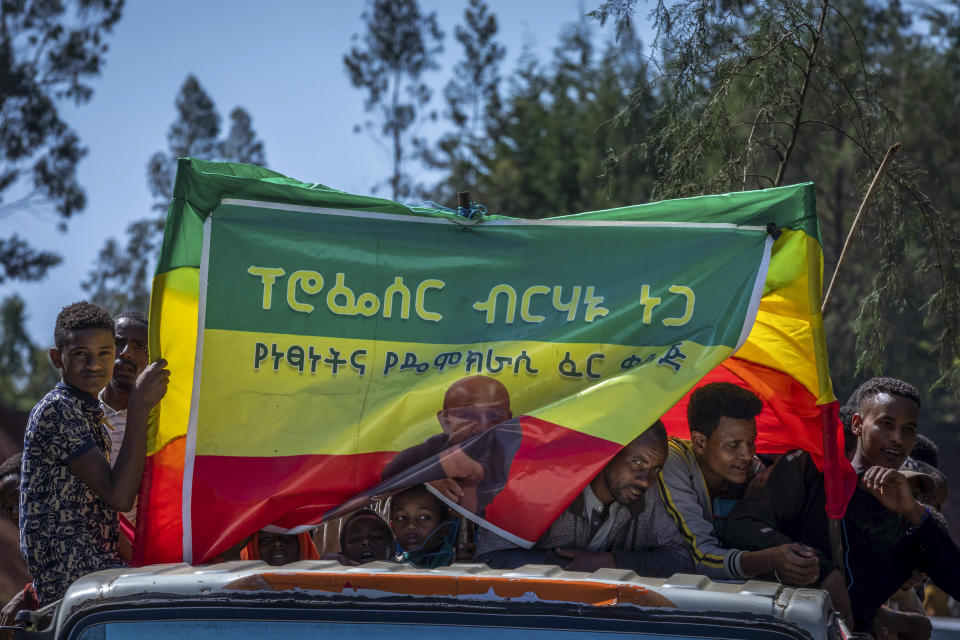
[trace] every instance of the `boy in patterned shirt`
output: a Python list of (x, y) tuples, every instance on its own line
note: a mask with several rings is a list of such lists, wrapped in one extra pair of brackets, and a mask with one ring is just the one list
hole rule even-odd
[(130, 509), (137, 494), (144, 465), (148, 411), (165, 395), (169, 374), (162, 359), (148, 366), (134, 384), (128, 407), (127, 431), (120, 452), (113, 452), (116, 461), (112, 469), (109, 463), (110, 441), (101, 425), (103, 414), (96, 395), (112, 378), (115, 351), (113, 322), (106, 310), (85, 301), (66, 306), (58, 315), (54, 334), (55, 346), (49, 350), (51, 361), (62, 372), (62, 381), (33, 408), (25, 431), (20, 493), (20, 545), (34, 582), (41, 606), (61, 598), (69, 585), (83, 574), (124, 565), (118, 555), (118, 512)]

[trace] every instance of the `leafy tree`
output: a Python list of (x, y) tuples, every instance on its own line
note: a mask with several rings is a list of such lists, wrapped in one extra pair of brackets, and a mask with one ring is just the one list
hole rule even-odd
[(32, 407), (36, 401), (40, 397), (54, 385), (57, 379), (56, 371), (47, 358), (46, 350), (33, 344), (25, 328), (26, 317), (24, 300), (15, 294), (4, 298), (0, 305), (0, 397), (7, 408), (26, 410)]
[(192, 73), (186, 79), (175, 101), (177, 116), (168, 133), (168, 151), (155, 153), (147, 163), (147, 180), (151, 193), (156, 199), (153, 205), (154, 215), (135, 221), (128, 227), (126, 247), (121, 247), (115, 239), (107, 240), (86, 280), (81, 286), (91, 294), (91, 300), (113, 311), (136, 310), (146, 312), (149, 304), (150, 280), (162, 238), (166, 212), (172, 192), (177, 158), (190, 156), (211, 160), (221, 160), (262, 165), (266, 163), (264, 147), (253, 129), (251, 116), (239, 106), (230, 113), (231, 126), (226, 136), (221, 139), (221, 119), (212, 100)]
[[(653, 10), (664, 74), (660, 78), (669, 99), (658, 115), (658, 126), (646, 142), (664, 168), (653, 195), (661, 198), (770, 186), (816, 178), (823, 220), (828, 275), (856, 206), (885, 151), (901, 132), (897, 106), (882, 90), (911, 39), (904, 34), (909, 22), (897, 3), (782, 0), (724, 2), (695, 0), (681, 3), (658, 2)], [(929, 322), (940, 329), (934, 344), (940, 363), (939, 383), (956, 389), (960, 378), (960, 333), (956, 330), (960, 309), (960, 249), (951, 220), (923, 189), (921, 173), (907, 159), (896, 162), (875, 206), (886, 215), (873, 217), (870, 254), (861, 256), (870, 274), (846, 285), (847, 313), (831, 316), (856, 334), (856, 345), (841, 360), (857, 364), (850, 377), (883, 370), (893, 338), (891, 319), (896, 310), (925, 306)], [(623, 22), (635, 8), (632, 1), (608, 0), (594, 14)], [(851, 309), (858, 320), (849, 323)]]
[[(815, 179), (828, 279), (832, 273), (855, 211), (888, 145), (901, 139), (906, 143), (873, 204), (868, 223), (853, 241), (852, 251), (825, 319), (835, 391), (842, 401), (863, 378), (881, 373), (909, 379), (925, 393), (923, 430), (940, 444), (942, 457), (960, 454), (960, 439), (954, 426), (960, 417), (960, 200), (958, 188), (948, 177), (960, 168), (956, 98), (960, 90), (960, 4), (956, 0), (928, 5), (924, 15), (933, 32), (928, 36), (899, 2), (813, 0), (692, 0), (677, 3), (653, 2), (651, 15), (658, 32), (658, 63), (663, 72), (656, 80), (665, 99), (652, 135), (634, 141), (638, 156), (644, 153), (663, 168), (654, 190), (658, 198), (770, 186)], [(604, 0), (593, 15), (625, 25), (637, 7), (636, 0)], [(960, 515), (955, 499), (952, 514)]]
[[(645, 160), (630, 158), (611, 166), (609, 156), (622, 153), (621, 140), (638, 137), (650, 124), (650, 118), (637, 109), (629, 121), (615, 119), (633, 97), (639, 102), (657, 103), (647, 80), (648, 74), (640, 43), (629, 36), (620, 45), (608, 44), (601, 56), (597, 56), (590, 25), (582, 21), (564, 29), (550, 65), (542, 66), (528, 50), (521, 55), (519, 66), (510, 81), (500, 134), (496, 142), (488, 176), (483, 176), (480, 192), (487, 194), (489, 211), (534, 218), (636, 203), (648, 198), (654, 170)], [(605, 173), (609, 180), (600, 180)]]
[[(406, 199), (414, 193), (414, 185), (406, 167), (413, 154), (412, 149), (422, 148), (425, 143), (413, 133), (421, 109), (427, 108), (432, 92), (422, 78), (425, 72), (438, 68), (435, 58), (442, 50), (442, 37), (435, 14), (422, 15), (417, 0), (371, 0), (368, 10), (362, 12), (367, 31), (362, 39), (362, 48), (354, 45), (343, 60), (353, 86), (366, 90), (365, 110), (375, 116), (354, 128), (377, 132), (389, 140), (393, 168), (389, 182), (393, 200)], [(436, 114), (431, 113), (429, 117), (435, 120)]]
[(498, 29), (497, 19), (483, 0), (471, 0), (464, 12), (464, 24), (455, 28), (456, 41), (463, 47), (463, 56), (453, 69), (453, 76), (444, 89), (444, 96), (447, 108), (444, 114), (454, 128), (440, 137), (435, 150), (425, 149), (423, 154), (428, 166), (442, 171), (447, 175), (434, 189), (433, 199), (441, 201), (464, 189), (473, 190), (474, 201), (487, 201), (488, 195), (477, 191), (484, 176), (488, 175), (495, 144), (501, 134), (502, 114), (499, 66), (507, 51), (496, 40)]
[(30, 247), (28, 243), (17, 235), (13, 235), (10, 239), (0, 239), (0, 284), (12, 279), (27, 280), (38, 280), (43, 277), (47, 269), (63, 261), (61, 257), (49, 252), (37, 251)]
[[(0, 220), (17, 212), (41, 207), (54, 209), (65, 220), (85, 208), (86, 198), (76, 176), (76, 167), (86, 153), (78, 137), (60, 117), (56, 101), (69, 100), (82, 105), (93, 95), (88, 80), (99, 74), (107, 49), (105, 39), (121, 16), (123, 0), (76, 0), (72, 2), (52, 2), (45, 0), (4, 0), (0, 5)], [(32, 250), (22, 238), (14, 237), (9, 239), (0, 238), (0, 282), (9, 279), (37, 280), (43, 277), (48, 269), (61, 261), (55, 254)]]

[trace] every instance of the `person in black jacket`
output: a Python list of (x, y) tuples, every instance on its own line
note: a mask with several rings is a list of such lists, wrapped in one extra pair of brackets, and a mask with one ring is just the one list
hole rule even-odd
[(860, 479), (843, 521), (848, 577), (848, 592), (836, 588), (837, 569), (830, 561), (823, 479), (806, 453), (791, 454), (774, 466), (765, 486), (749, 493), (729, 516), (724, 536), (728, 545), (760, 549), (792, 540), (805, 543), (819, 550), (823, 583), (842, 612), (849, 605), (856, 631), (873, 630), (874, 619), (883, 602), (910, 578), (914, 569), (928, 574), (940, 588), (955, 597), (960, 594), (960, 551), (938, 519), (930, 516), (932, 510), (914, 498), (906, 477), (899, 469), (911, 450), (917, 433), (920, 403), (918, 391), (908, 383), (892, 378), (873, 378), (854, 392), (851, 404), (857, 409), (851, 418), (851, 430), (857, 441), (852, 461)]

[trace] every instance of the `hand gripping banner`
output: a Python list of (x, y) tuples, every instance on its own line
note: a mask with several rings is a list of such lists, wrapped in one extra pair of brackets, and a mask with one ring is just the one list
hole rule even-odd
[(463, 514), (523, 545), (531, 545), (615, 453), (677, 403), (699, 381), (747, 342), (766, 287), (778, 227), (799, 228), (812, 216), (812, 185), (674, 201), (532, 221), (490, 215), (475, 223), (446, 212), (415, 208), (302, 183), (256, 167), (181, 159), (151, 301), (151, 353), (170, 361), (171, 387), (152, 420), (133, 562), (205, 561), (265, 525), (295, 531), (424, 481)]

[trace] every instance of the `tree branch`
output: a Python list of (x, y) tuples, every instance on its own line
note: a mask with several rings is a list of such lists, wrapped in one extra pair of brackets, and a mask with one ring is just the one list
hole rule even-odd
[(799, 93), (799, 98), (790, 140), (785, 149), (783, 157), (779, 165), (775, 182), (775, 186), (781, 186), (787, 166), (795, 148), (800, 128), (800, 123), (802, 119), (806, 94), (811, 81), (816, 62), (816, 53), (820, 44), (826, 16), (829, 5), (829, 0), (823, 0), (819, 21), (810, 53), (802, 87)]

